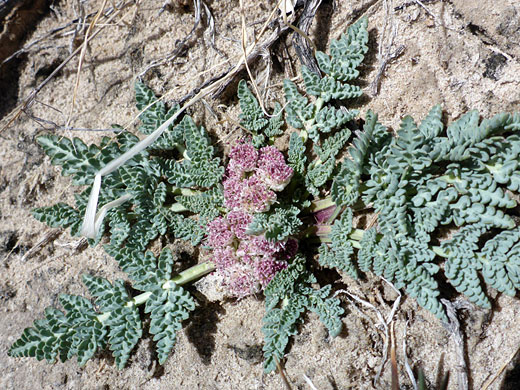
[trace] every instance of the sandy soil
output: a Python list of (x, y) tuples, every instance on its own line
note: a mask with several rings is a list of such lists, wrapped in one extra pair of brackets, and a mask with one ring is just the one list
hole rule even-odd
[[(76, 249), (78, 240), (65, 232), (56, 232), (31, 218), (31, 208), (73, 199), (68, 178), (62, 178), (34, 142), (36, 136), (47, 131), (29, 115), (23, 115), (0, 134), (0, 328), (2, 332), (0, 344), (1, 389), (283, 389), (279, 374), (262, 374), (261, 329), (263, 301), (252, 296), (237, 303), (199, 294), (199, 309), (181, 333), (173, 353), (162, 367), (157, 364), (150, 336), (140, 341), (125, 370), (117, 370), (109, 353), (101, 353), (80, 369), (75, 361), (51, 365), (31, 359), (9, 359), (7, 349), (47, 306), (56, 304), (59, 293), (84, 294), (81, 275), (88, 272), (113, 279), (124, 276), (101, 248)], [(403, 115), (424, 116), (433, 104), (442, 103), (448, 121), (471, 109), (478, 109), (484, 117), (503, 111), (520, 111), (520, 5), (514, 0), (454, 1), (359, 1), (325, 1), (310, 34), (321, 49), (362, 14), (369, 17), (370, 51), (361, 76), (366, 95), (357, 104), (362, 112), (375, 110), (385, 125), (396, 126)], [(77, 98), (70, 124), (76, 128), (104, 129), (115, 123), (129, 125), (136, 113), (132, 82), (152, 61), (167, 56), (190, 31), (195, 21), (192, 1), (149, 1), (131, 4), (92, 41), (85, 57)], [(310, 314), (286, 357), (285, 368), (294, 389), (308, 389), (304, 375), (310, 378), (318, 390), (390, 388), (390, 365), (385, 364), (380, 382), (372, 384), (383, 358), (385, 339), (374, 310), (345, 301), (344, 332), (332, 341), (316, 316)], [(171, 91), (167, 100), (177, 100), (235, 62), (241, 51), (240, 13), (237, 0), (206, 1), (214, 17), (216, 31), (214, 44), (205, 18), (178, 57), (145, 73), (142, 79), (160, 95)], [(493, 390), (520, 389), (520, 357), (512, 358), (520, 343), (520, 301), (489, 290), (495, 304), (491, 312), (471, 306), (460, 313), (472, 389), (479, 389), (506, 364), (504, 372), (488, 387)], [(451, 371), (450, 389), (458, 389), (459, 349), (448, 331), (428, 312), (418, 307), (414, 300), (404, 298), (395, 316), (395, 331), (402, 388), (412, 388), (404, 368), (403, 342), (410, 367), (424, 369), (429, 383), (435, 384), (443, 372)], [(16, 97), (19, 104), (76, 46), (71, 26), (33, 46), (20, 63)], [(34, 117), (64, 125), (70, 108), (78, 61), (77, 56), (42, 89), (28, 112)], [(228, 118), (237, 121), (237, 103), (233, 92), (199, 105), (190, 113), (226, 145), (241, 132)], [(259, 79), (269, 74), (269, 100), (281, 95), (280, 79), (293, 75), (299, 64), (288, 36), (271, 50), (272, 65), (261, 59), (254, 68)], [(382, 281), (369, 275), (365, 281), (340, 280), (351, 292), (371, 302), (385, 316), (389, 314), (398, 295)], [(76, 1), (66, 0), (58, 3), (44, 15), (26, 44), (80, 16)], [(251, 39), (269, 15), (273, 1), (246, 1), (247, 33)], [(59, 134), (92, 142), (102, 137), (96, 132), (59, 130)], [(389, 60), (376, 94), (372, 85), (380, 68), (379, 51)], [(13, 113), (15, 106), (0, 94), (0, 113)], [(97, 11), (103, 2), (96, 0), (83, 2), (85, 14)], [(53, 238), (36, 253), (28, 251), (51, 233)], [(178, 247), (189, 255), (190, 248)]]

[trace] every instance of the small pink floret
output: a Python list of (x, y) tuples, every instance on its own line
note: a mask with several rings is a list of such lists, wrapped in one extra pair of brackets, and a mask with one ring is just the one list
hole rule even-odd
[(241, 173), (253, 171), (256, 167), (258, 158), (258, 152), (254, 146), (249, 143), (242, 142), (237, 145), (233, 147), (230, 153), (230, 163), (236, 171)]
[(246, 230), (248, 226), (253, 220), (253, 215), (249, 214), (242, 210), (234, 210), (227, 214), (226, 218), (233, 232), (238, 239), (242, 240), (251, 237), (246, 235)]
[(236, 177), (228, 177), (223, 181), (224, 193), (224, 205), (230, 210), (240, 210), (241, 208), (242, 190), (245, 182), (241, 179)]
[(294, 173), (292, 168), (286, 164), (283, 154), (279, 150), (272, 146), (268, 146), (260, 149), (260, 156), (258, 162), (258, 167), (255, 174), (268, 185), (272, 189), (276, 191), (282, 191), (290, 181)]
[(208, 224), (207, 230), (208, 232), (207, 242), (212, 248), (224, 247), (232, 243), (234, 236), (226, 219), (222, 217), (218, 217)]
[(287, 262), (267, 260), (269, 261), (262, 261), (257, 264), (255, 271), (257, 279), (261, 284), (264, 288), (272, 279), (276, 273), (288, 267)]
[(253, 176), (243, 181), (243, 184), (240, 203), (241, 208), (251, 213), (256, 213), (265, 212), (269, 210), (271, 206), (276, 200), (276, 194), (264, 185), (265, 184), (255, 176)]

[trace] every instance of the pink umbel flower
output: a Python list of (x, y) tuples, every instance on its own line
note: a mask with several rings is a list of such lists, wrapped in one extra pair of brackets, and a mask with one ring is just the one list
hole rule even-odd
[(237, 177), (227, 177), (223, 182), (224, 194), (224, 206), (230, 210), (242, 210), (241, 204), (242, 194), (242, 190), (244, 185), (243, 180)]
[(276, 201), (276, 194), (271, 190), (261, 181), (256, 176), (252, 176), (248, 178), (240, 179), (233, 177), (228, 178), (223, 182), (224, 188), (224, 203), (227, 208), (233, 211), (237, 211), (242, 210), (251, 213), (255, 213), (268, 211), (273, 203)]
[(250, 236), (246, 235), (246, 231), (248, 226), (253, 220), (253, 215), (246, 212), (242, 210), (238, 210), (236, 211), (232, 211), (228, 213), (226, 217), (227, 221), (236, 237), (240, 240), (245, 239)]
[(262, 147), (259, 152), (249, 143), (241, 142), (230, 151), (230, 159), (226, 171), (226, 177), (223, 182), (225, 205), (229, 210), (243, 210), (250, 213), (267, 212), (276, 201), (276, 196), (275, 192), (283, 190), (293, 176), (293, 169), (286, 164), (283, 154), (273, 146)]
[(241, 176), (245, 173), (254, 171), (257, 165), (258, 157), (259, 155), (257, 150), (252, 144), (241, 141), (239, 144), (232, 148), (229, 157), (230, 157), (230, 161), (228, 165), (228, 174), (235, 176)]
[(276, 273), (286, 268), (287, 268), (287, 262), (283, 261), (273, 261), (270, 259), (266, 261), (260, 261), (256, 264), (255, 268), (255, 272), (257, 279), (260, 283), (263, 288), (269, 283)]
[(213, 250), (212, 257), (217, 271), (223, 278), (223, 283), (230, 292), (239, 298), (262, 291), (276, 273), (288, 266), (287, 261), (295, 255), (298, 247), (297, 241), (293, 239), (277, 242), (268, 241), (265, 237), (246, 234), (247, 228), (254, 218), (254, 214), (268, 211), (277, 199), (276, 192), (282, 190), (292, 178), (293, 170), (286, 164), (283, 154), (272, 146), (265, 147), (258, 151), (249, 143), (241, 142), (231, 150), (225, 178), (223, 182), (224, 194), (224, 204), (228, 211), (226, 216), (217, 218), (208, 224), (206, 243)]
[(268, 185), (267, 186), (275, 191), (282, 191), (290, 181), (294, 173), (292, 168), (286, 164), (283, 154), (273, 146), (268, 146), (260, 149), (260, 155), (258, 161), (258, 166), (255, 174)]
[(235, 250), (230, 247), (218, 247), (213, 249), (213, 261), (218, 271), (219, 270), (225, 270), (230, 268), (237, 264), (238, 260), (236, 257)]
[(267, 212), (276, 200), (276, 194), (271, 190), (255, 175), (243, 181), (242, 182), (242, 188), (240, 202), (240, 208), (249, 212), (254, 213)]
[(234, 238), (234, 235), (226, 219), (222, 217), (218, 217), (210, 222), (208, 226), (208, 235), (207, 240), (209, 245), (214, 248), (225, 247), (231, 244)]
[(276, 273), (287, 267), (287, 251), (290, 241), (284, 242), (271, 242), (260, 236), (252, 236), (244, 234), (248, 224), (252, 221), (252, 216), (242, 211), (232, 211), (225, 217), (219, 217), (208, 224), (207, 244), (212, 247), (212, 260), (218, 272), (223, 278), (224, 284), (231, 294), (239, 298), (259, 292), (266, 286)]

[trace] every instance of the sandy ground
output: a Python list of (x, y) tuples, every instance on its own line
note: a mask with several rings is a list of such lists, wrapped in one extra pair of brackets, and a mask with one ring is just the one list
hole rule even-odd
[[(261, 329), (263, 301), (252, 296), (237, 303), (198, 293), (199, 308), (181, 333), (173, 353), (162, 367), (157, 364), (151, 337), (145, 337), (136, 348), (125, 370), (117, 370), (109, 353), (101, 353), (80, 369), (75, 361), (51, 365), (31, 359), (9, 359), (7, 349), (47, 306), (56, 304), (59, 293), (84, 294), (81, 275), (87, 272), (110, 278), (123, 277), (113, 260), (99, 248), (76, 249), (77, 239), (64, 232), (56, 232), (31, 218), (30, 209), (72, 199), (72, 189), (67, 178), (62, 178), (34, 142), (36, 136), (47, 131), (33, 118), (24, 114), (0, 135), (0, 284), (0, 348), (0, 389), (282, 389), (281, 376), (262, 374)], [(395, 127), (405, 113), (422, 118), (434, 103), (442, 103), (448, 121), (473, 108), (485, 115), (520, 110), (520, 5), (515, 0), (473, 1), (337, 1), (333, 9), (331, 1), (325, 1), (310, 34), (321, 50), (361, 15), (369, 16), (370, 51), (362, 72), (362, 84), (366, 94), (357, 104), (363, 113), (372, 108), (386, 125)], [(193, 28), (195, 11), (191, 2), (183, 0), (131, 3), (91, 43), (85, 59), (71, 124), (75, 128), (105, 129), (114, 123), (128, 125), (136, 114), (132, 82), (153, 61), (167, 56)], [(291, 347), (284, 366), (294, 389), (310, 389), (303, 377), (308, 376), (319, 390), (390, 388), (390, 365), (385, 363), (379, 383), (372, 384), (383, 359), (385, 342), (375, 310), (345, 302), (344, 332), (331, 341), (316, 316), (310, 314)], [(205, 17), (180, 54), (172, 61), (145, 72), (142, 79), (159, 94), (169, 93), (167, 101), (177, 100), (235, 62), (241, 51), (240, 13), (237, 0), (207, 1), (215, 22), (214, 44)], [(487, 388), (495, 390), (520, 389), (520, 358), (512, 357), (520, 344), (520, 301), (489, 291), (494, 303), (492, 312), (472, 307), (460, 313), (472, 389), (479, 389), (506, 364), (503, 373)], [(457, 389), (459, 364), (457, 343), (430, 313), (418, 307), (414, 300), (404, 298), (396, 313), (394, 324), (402, 388), (412, 388), (404, 368), (403, 342), (410, 367), (424, 369), (429, 383), (435, 384), (443, 372), (451, 371), (450, 389)], [(21, 60), (14, 102), (0, 97), (1, 112), (9, 114), (78, 45), (71, 32), (75, 26), (67, 26), (61, 33), (42, 39)], [(77, 56), (41, 90), (28, 114), (64, 126), (70, 108), (78, 61)], [(240, 131), (228, 118), (237, 122), (237, 103), (233, 92), (199, 105), (190, 113), (226, 146), (228, 141), (239, 136)], [(280, 79), (293, 75), (299, 64), (289, 36), (273, 47), (270, 63), (264, 59), (257, 63), (254, 71), (259, 80), (268, 75), (270, 85), (268, 101), (280, 96)], [(398, 295), (382, 281), (370, 275), (360, 283), (345, 277), (340, 281), (351, 292), (372, 303), (386, 317)], [(80, 16), (76, 1), (64, 0), (53, 6), (43, 17), (26, 44)], [(245, 1), (248, 38), (258, 33), (273, 7), (273, 1)], [(58, 130), (60, 135), (80, 137), (88, 143), (100, 139), (100, 133)], [(378, 53), (388, 60), (377, 93), (373, 84), (381, 64)], [(82, 2), (85, 14), (98, 11), (103, 1)], [(27, 252), (47, 236), (54, 233), (54, 238), (36, 253)], [(190, 248), (179, 246), (178, 251), (190, 254)]]

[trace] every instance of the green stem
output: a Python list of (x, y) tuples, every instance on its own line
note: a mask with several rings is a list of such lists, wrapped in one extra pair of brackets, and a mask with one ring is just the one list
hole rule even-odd
[[(328, 208), (336, 205), (330, 196), (320, 199), (312, 201), (310, 206), (307, 210), (311, 213), (315, 213)], [(357, 201), (357, 202), (349, 207), (355, 211), (358, 210), (366, 209), (367, 205), (362, 201), (361, 196)], [(327, 223), (332, 224), (337, 217), (344, 211), (344, 207), (338, 207), (333, 214), (332, 214)], [(360, 184), (359, 188), (360, 194), (368, 188), (365, 184)]]
[(167, 185), (167, 192), (173, 195), (178, 195), (191, 196), (200, 195), (203, 191), (193, 190), (189, 188), (182, 188), (171, 185)]
[(310, 211), (314, 213), (328, 208), (336, 205), (335, 203), (329, 195), (327, 198), (315, 200), (311, 202), (311, 206), (309, 207)]
[[(331, 241), (330, 234), (332, 226), (328, 225), (319, 226), (318, 231), (316, 231), (316, 236), (319, 240), (319, 242), (324, 243), (330, 243)], [(362, 240), (365, 231), (362, 229), (353, 229), (349, 236), (349, 240), (354, 248), (360, 249), (361, 247), (360, 241)]]
[[(210, 262), (206, 262), (194, 266), (182, 272), (163, 284), (161, 287), (166, 290), (172, 288), (176, 285), (183, 285), (200, 278), (215, 270), (215, 265)], [(126, 303), (126, 307), (138, 306), (144, 304), (150, 297), (153, 293), (148, 291), (136, 296), (131, 300)], [(110, 318), (112, 312), (107, 312), (96, 316), (97, 320), (103, 324), (105, 322)]]
[(175, 212), (173, 213), (188, 211), (188, 209), (181, 204), (179, 203), (175, 203), (168, 207), (170, 211)]
[(167, 289), (173, 287), (173, 285), (183, 285), (189, 283), (206, 275), (210, 273), (215, 270), (215, 265), (210, 262), (206, 262), (192, 267), (182, 272), (170, 280), (163, 284), (162, 288)]

